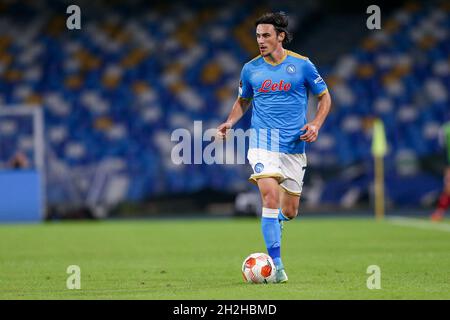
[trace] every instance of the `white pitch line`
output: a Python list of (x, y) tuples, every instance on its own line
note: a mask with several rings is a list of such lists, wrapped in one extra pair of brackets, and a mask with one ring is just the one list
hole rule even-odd
[(392, 217), (388, 217), (387, 221), (393, 224), (401, 226), (406, 226), (424, 229), (433, 230), (437, 230), (441, 231), (450, 232), (450, 225), (448, 224), (442, 223), (438, 223), (430, 222), (415, 218), (411, 218), (398, 216), (390, 216)]

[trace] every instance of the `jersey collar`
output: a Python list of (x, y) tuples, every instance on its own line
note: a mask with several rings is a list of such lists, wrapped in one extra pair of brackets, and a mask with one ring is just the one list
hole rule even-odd
[(265, 62), (273, 66), (276, 66), (280, 64), (285, 60), (288, 55), (288, 50), (286, 49), (284, 49), (284, 53), (282, 58), (281, 59), (278, 63), (274, 63), (264, 57), (263, 58)]

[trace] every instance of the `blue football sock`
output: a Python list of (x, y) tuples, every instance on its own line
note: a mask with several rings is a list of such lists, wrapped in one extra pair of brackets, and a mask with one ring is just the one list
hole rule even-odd
[(268, 254), (273, 260), (278, 269), (281, 264), (282, 266), (281, 257), (281, 232), (279, 224), (278, 217), (279, 210), (277, 209), (263, 208), (262, 219), (261, 221), (262, 231)]
[(275, 265), (277, 269), (284, 269), (284, 266), (282, 262), (281, 258), (277, 258), (273, 259)]

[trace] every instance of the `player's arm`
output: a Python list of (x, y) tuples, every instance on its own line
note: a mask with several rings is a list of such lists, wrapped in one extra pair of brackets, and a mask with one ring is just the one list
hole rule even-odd
[(301, 130), (306, 130), (305, 134), (301, 135), (300, 139), (306, 142), (313, 142), (317, 139), (319, 131), (329, 113), (331, 106), (331, 97), (327, 89), (325, 92), (318, 97), (318, 103), (317, 110), (315, 118), (304, 126)]
[(233, 105), (232, 109), (226, 121), (220, 125), (217, 129), (217, 136), (222, 139), (226, 138), (227, 131), (233, 127), (242, 117), (248, 109), (251, 103), (253, 96), (253, 90), (251, 85), (248, 79), (248, 69), (246, 64), (241, 71), (239, 86), (239, 92), (238, 97)]
[(330, 110), (331, 106), (331, 97), (329, 93), (326, 85), (313, 63), (308, 59), (304, 65), (305, 85), (310, 89), (312, 93), (318, 97), (318, 103), (316, 115), (314, 119), (302, 127), (301, 131), (307, 131), (302, 135), (300, 137), (300, 139), (306, 142), (315, 142), (318, 136), (319, 131), (323, 124)]
[(238, 97), (233, 105), (232, 109), (226, 121), (220, 125), (217, 129), (217, 136), (220, 138), (225, 139), (226, 137), (227, 130), (231, 129), (242, 117), (246, 112), (251, 104), (251, 99), (247, 98)]

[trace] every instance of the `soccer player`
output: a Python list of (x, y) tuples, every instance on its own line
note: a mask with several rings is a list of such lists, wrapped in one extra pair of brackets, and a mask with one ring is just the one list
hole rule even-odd
[[(288, 30), (288, 18), (283, 12), (279, 13), (266, 13), (255, 22), (257, 43), (261, 54), (245, 64), (241, 72), (239, 94), (226, 121), (217, 128), (218, 138), (225, 138), (228, 130), (232, 128), (248, 109), (253, 106), (252, 113), (250, 143), (247, 157), (254, 172), (249, 180), (258, 185), (263, 205), (261, 222), (263, 235), (267, 250), (276, 265), (276, 281), (282, 283), (288, 280), (281, 258), (281, 234), (284, 222), (297, 217), (307, 161), (304, 144), (316, 141), (320, 130), (330, 110), (331, 100), (326, 84), (317, 71), (315, 65), (307, 58), (282, 47), (291, 41), (292, 37)], [(318, 97), (318, 104), (315, 118), (307, 123), (308, 90)]]
[(446, 148), (447, 158), (447, 165), (445, 170), (444, 181), (444, 188), (439, 198), (437, 207), (431, 216), (431, 221), (440, 221), (444, 219), (445, 212), (450, 206), (450, 120), (444, 124), (443, 128), (444, 140), (444, 144)]

